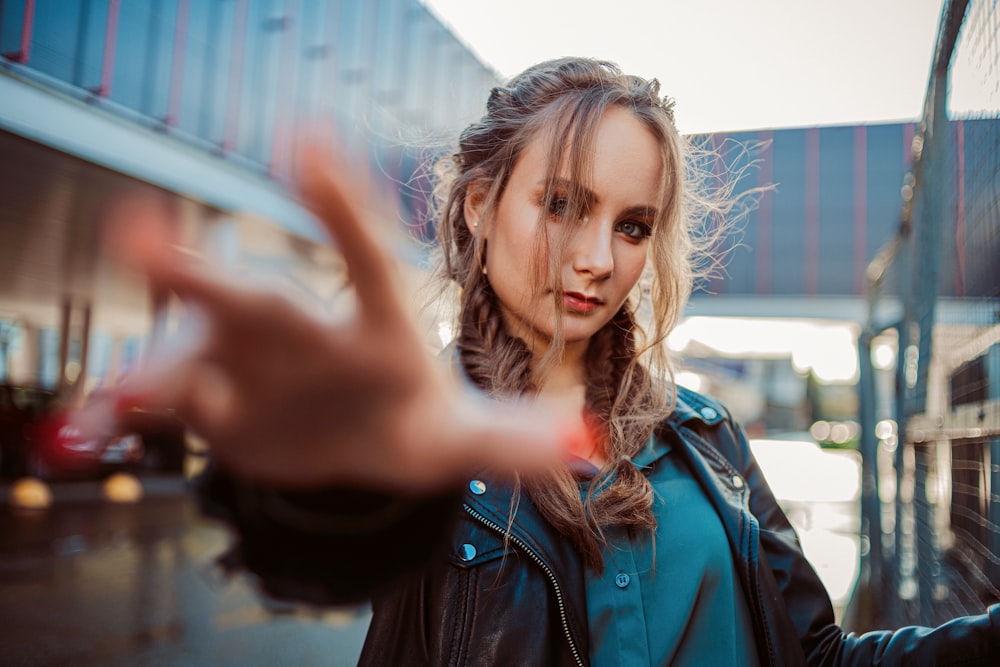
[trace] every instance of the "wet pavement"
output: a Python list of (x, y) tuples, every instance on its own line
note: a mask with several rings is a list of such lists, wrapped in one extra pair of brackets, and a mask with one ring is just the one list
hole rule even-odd
[(52, 485), (53, 504), (45, 510), (20, 510), (8, 504), (9, 487), (0, 485), (0, 664), (8, 667), (61, 665), (140, 666), (260, 666), (287, 665), (337, 667), (356, 664), (368, 622), (367, 610), (267, 611), (244, 578), (226, 580), (214, 565), (214, 557), (224, 549), (229, 537), (220, 526), (201, 517), (182, 478), (143, 478), (144, 496), (138, 503), (113, 503), (105, 499), (97, 482)]

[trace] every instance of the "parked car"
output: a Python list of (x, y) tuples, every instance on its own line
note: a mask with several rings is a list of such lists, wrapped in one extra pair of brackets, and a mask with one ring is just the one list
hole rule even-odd
[(91, 409), (111, 394), (98, 388), (81, 400), (57, 396), (56, 392), (38, 387), (0, 383), (0, 477), (8, 479), (29, 475), (51, 480), (90, 478), (99, 478), (121, 470), (149, 473), (182, 474), (189, 456), (188, 442), (191, 438), (182, 422), (172, 414), (131, 410), (120, 416), (115, 434), (98, 437), (85, 437), (74, 416), (80, 408)]
[(91, 422), (95, 415), (105, 414), (111, 419), (113, 396), (106, 391), (99, 389), (90, 393), (81, 404), (57, 406), (34, 426), (29, 444), (28, 467), (30, 473), (44, 478), (101, 477), (123, 469), (136, 472), (179, 474), (184, 471), (188, 436), (184, 424), (172, 413), (132, 409), (118, 416), (112, 433), (96, 437), (85, 435), (83, 425), (88, 424), (87, 430), (94, 426)]
[(103, 477), (120, 470), (137, 470), (142, 461), (144, 450), (141, 436), (134, 433), (96, 437), (86, 436), (72, 418), (71, 410), (61, 409), (52, 412), (34, 424), (30, 434), (27, 461), (27, 471), (30, 475), (48, 480), (55, 480)]

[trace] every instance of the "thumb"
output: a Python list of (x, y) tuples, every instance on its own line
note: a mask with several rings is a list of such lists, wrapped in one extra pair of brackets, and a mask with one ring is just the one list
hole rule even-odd
[(532, 402), (505, 402), (470, 395), (459, 421), (465, 434), (461, 437), (465, 441), (463, 466), (466, 470), (487, 467), (501, 471), (529, 474), (543, 471), (563, 463), (569, 453), (582, 449), (581, 442), (588, 439), (586, 428), (579, 418), (552, 410), (543, 404)]

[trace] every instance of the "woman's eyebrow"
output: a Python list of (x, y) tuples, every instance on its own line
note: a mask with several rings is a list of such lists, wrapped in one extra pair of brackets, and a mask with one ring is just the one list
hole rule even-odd
[(634, 217), (649, 220), (655, 220), (657, 217), (658, 211), (655, 207), (639, 205), (627, 207), (622, 213), (623, 216), (628, 217)]
[[(574, 182), (565, 178), (557, 177), (550, 180), (540, 182), (540, 187), (551, 189), (559, 188), (567, 190), (573, 189)], [(599, 201), (598, 195), (592, 189), (580, 184), (576, 184), (576, 188), (582, 193), (587, 203), (595, 203)]]

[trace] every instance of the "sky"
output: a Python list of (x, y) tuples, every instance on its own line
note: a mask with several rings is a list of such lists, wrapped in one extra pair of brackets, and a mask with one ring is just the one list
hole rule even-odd
[(660, 79), (662, 92), (677, 99), (677, 127), (687, 133), (911, 120), (920, 116), (943, 0), (611, 0), (424, 0), (425, 4), (485, 62), (506, 78), (543, 59), (567, 55), (584, 55), (616, 61), (627, 72)]

